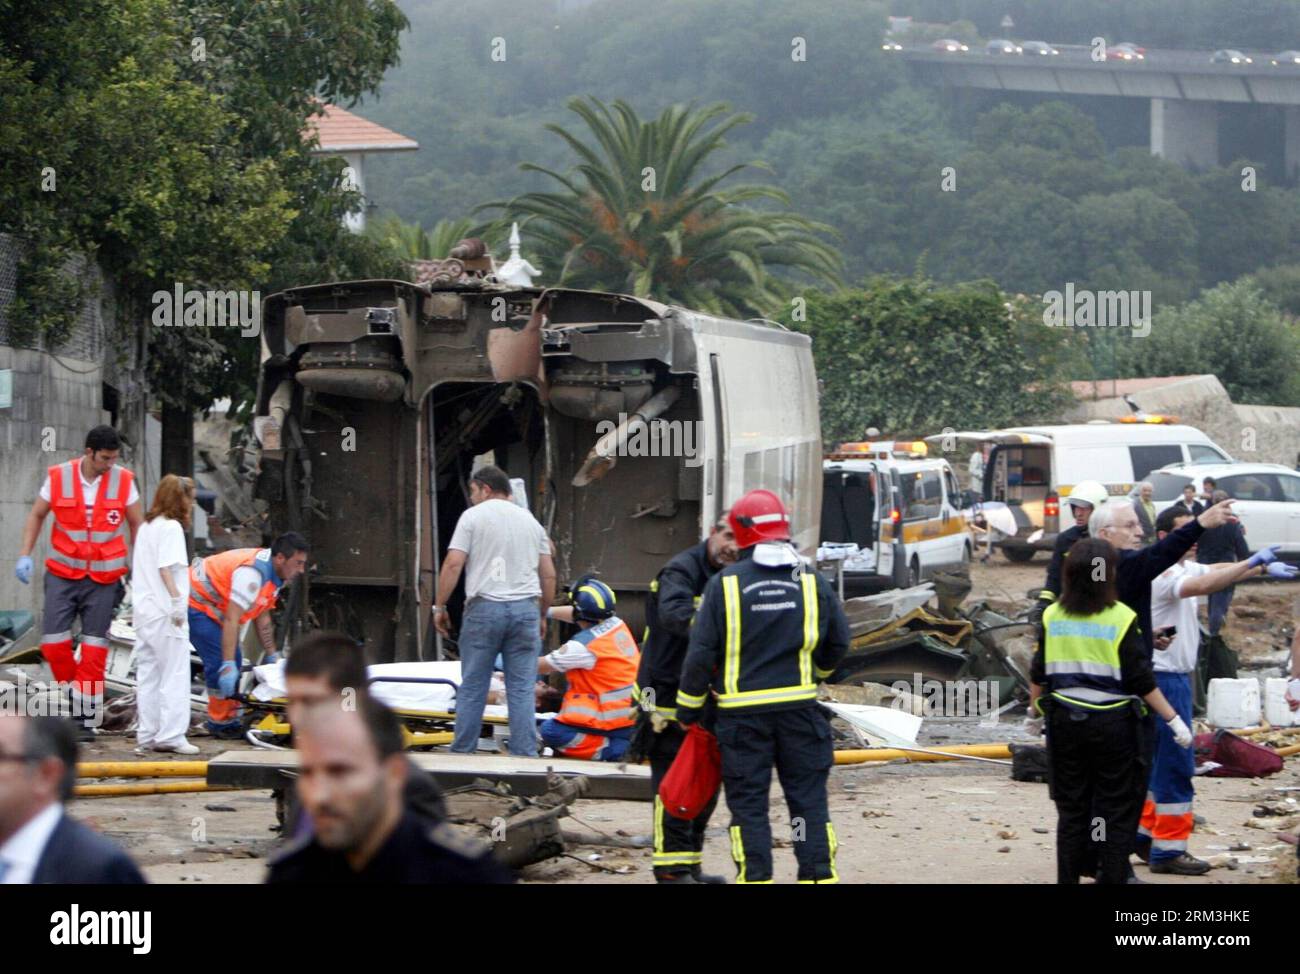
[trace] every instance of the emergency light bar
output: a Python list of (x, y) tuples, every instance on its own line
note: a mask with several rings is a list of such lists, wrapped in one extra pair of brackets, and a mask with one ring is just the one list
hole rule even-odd
[(1118, 423), (1129, 424), (1174, 424), (1178, 423), (1178, 417), (1170, 415), (1156, 414), (1137, 414), (1120, 417)]
[(847, 442), (841, 444), (835, 455), (852, 455), (877, 459), (888, 459), (895, 455), (928, 456), (928, 446), (923, 440), (911, 441)]

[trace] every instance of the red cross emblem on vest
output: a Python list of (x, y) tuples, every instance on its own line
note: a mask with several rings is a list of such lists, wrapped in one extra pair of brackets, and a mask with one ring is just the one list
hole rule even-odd
[(121, 522), (121, 512), (115, 509), (111, 509), (106, 512), (106, 517), (109, 523), (116, 526)]

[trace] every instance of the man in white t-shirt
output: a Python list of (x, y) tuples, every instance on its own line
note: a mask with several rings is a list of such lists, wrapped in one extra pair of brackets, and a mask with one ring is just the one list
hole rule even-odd
[[(1153, 664), (1158, 687), (1189, 727), (1192, 720), (1194, 674), (1197, 666), (1200, 638), (1197, 597), (1221, 590), (1245, 578), (1266, 572), (1277, 577), (1294, 577), (1296, 570), (1281, 562), (1268, 549), (1242, 561), (1209, 565), (1197, 563), (1194, 544), (1180, 561), (1158, 576), (1151, 585), (1151, 620), (1157, 647), (1168, 637), (1168, 646), (1154, 651)], [(1209, 864), (1188, 854), (1187, 848), (1194, 821), (1193, 811), (1195, 756), (1191, 749), (1178, 746), (1161, 722), (1137, 842), (1138, 855), (1150, 862), (1151, 872), (1199, 876), (1211, 868)], [(1162, 539), (1192, 518), (1187, 512), (1172, 507), (1160, 513), (1156, 523), (1157, 539)]]
[[(47, 515), (54, 512), (49, 555), (45, 562), (42, 652), (57, 683), (69, 686), (71, 715), (80, 721), (82, 740), (92, 739), (101, 718), (104, 672), (108, 651), (108, 633), (123, 576), (129, 569), (126, 529), (132, 545), (142, 520), (140, 497), (131, 471), (117, 465), (122, 440), (111, 426), (97, 426), (87, 434), (82, 458), (52, 465), (25, 522), (15, 573), (22, 583), (29, 584), (34, 567), (31, 555)], [(80, 659), (74, 658), (72, 625), (80, 617)]]
[(460, 516), (442, 563), (433, 613), (436, 629), (446, 638), (452, 633), (447, 605), (464, 571), (466, 600), (458, 644), (463, 678), (457, 693), (455, 735), (450, 750), (470, 754), (476, 750), (494, 662), (498, 654), (502, 655), (509, 719), (509, 751), (514, 755), (531, 757), (537, 754), (534, 689), (542, 640), (546, 630), (546, 610), (554, 601), (556, 580), (549, 540), (544, 529), (526, 508), (514, 504), (508, 475), (496, 466), (484, 466), (469, 478), (471, 507)]

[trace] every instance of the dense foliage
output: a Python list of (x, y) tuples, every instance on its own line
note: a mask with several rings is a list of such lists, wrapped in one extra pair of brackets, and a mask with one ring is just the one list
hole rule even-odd
[(824, 384), (821, 406), (824, 440), (830, 442), (862, 438), (870, 425), (895, 435), (922, 435), (950, 428), (955, 430), (1012, 425), (1051, 417), (1065, 401), (1061, 348), (1066, 332), (1044, 326), (1040, 304), (1024, 299), (1010, 301), (990, 282), (944, 287), (919, 277), (876, 278), (862, 288), (807, 296), (806, 308), (797, 305), (781, 317), (790, 325), (812, 335), (819, 378)]

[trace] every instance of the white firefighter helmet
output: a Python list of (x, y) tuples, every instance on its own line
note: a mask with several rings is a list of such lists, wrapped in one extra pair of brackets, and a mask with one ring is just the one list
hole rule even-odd
[(1067, 504), (1074, 506), (1081, 504), (1088, 504), (1095, 510), (1110, 497), (1109, 492), (1105, 486), (1099, 482), (1092, 480), (1088, 480), (1075, 485), (1065, 500)]

